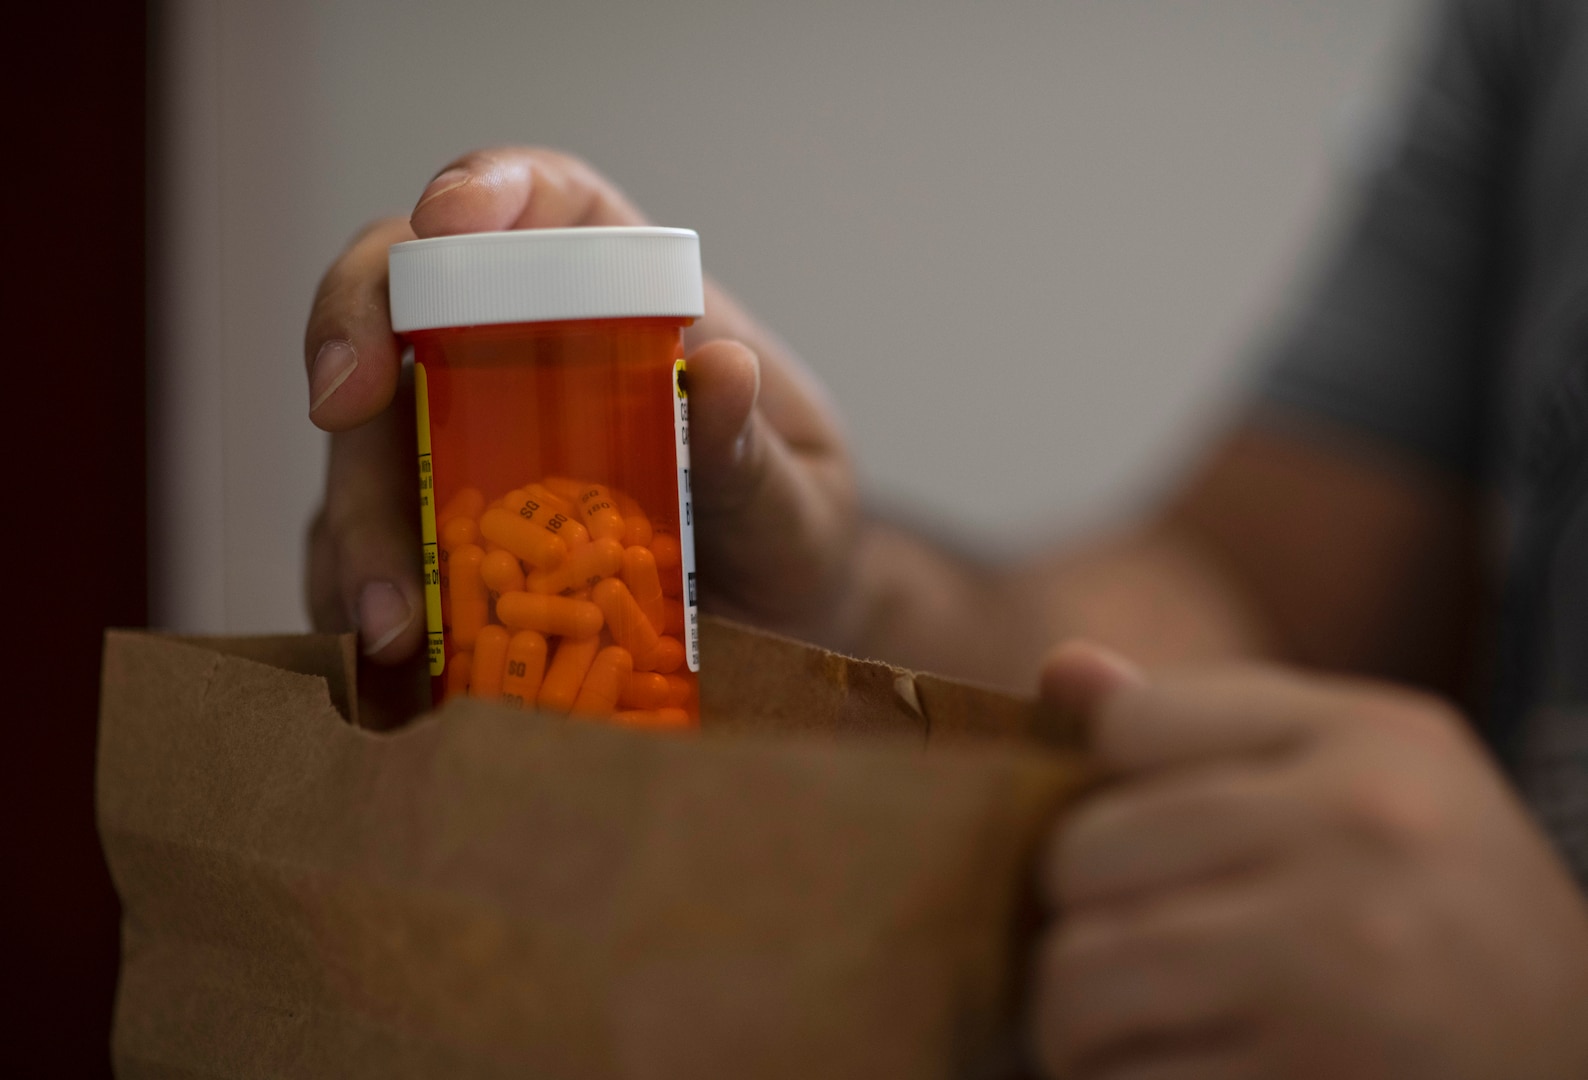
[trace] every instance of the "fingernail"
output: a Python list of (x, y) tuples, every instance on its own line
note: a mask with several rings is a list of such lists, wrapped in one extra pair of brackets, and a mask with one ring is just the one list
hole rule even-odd
[(324, 343), (317, 353), (310, 373), (311, 415), (323, 405), (343, 384), (358, 366), (357, 352), (350, 343), (344, 340), (332, 340)]
[(1113, 690), (1146, 685), (1146, 676), (1142, 668), (1135, 662), (1115, 650), (1102, 646), (1094, 646), (1096, 657), (1107, 672)]
[(427, 186), (415, 206), (416, 211), (429, 201), (466, 184), (471, 177), (470, 173), (460, 167), (445, 171), (434, 178)]
[(1106, 698), (1120, 691), (1145, 684), (1145, 675), (1139, 666), (1118, 652), (1083, 640), (1063, 642), (1049, 653), (1040, 678), (1042, 696), (1059, 707), (1080, 714), (1090, 713)]
[(363, 651), (365, 655), (376, 655), (393, 641), (408, 627), (414, 616), (414, 610), (399, 589), (389, 582), (375, 582), (365, 586), (360, 595), (358, 624), (364, 643)]

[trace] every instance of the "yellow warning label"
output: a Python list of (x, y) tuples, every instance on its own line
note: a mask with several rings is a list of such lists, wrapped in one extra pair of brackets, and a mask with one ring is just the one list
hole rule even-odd
[(432, 676), (439, 676), (444, 672), (445, 663), (438, 538), (435, 513), (427, 382), (424, 366), (416, 362), (414, 366), (423, 565), (422, 572), (425, 590), (429, 671)]

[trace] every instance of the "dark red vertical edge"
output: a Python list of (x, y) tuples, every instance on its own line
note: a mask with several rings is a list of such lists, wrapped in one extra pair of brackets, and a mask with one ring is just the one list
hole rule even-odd
[(4, 839), (5, 1029), (0, 1068), (6, 1076), (109, 1076), (108, 1036), (117, 965), (119, 912), (94, 827), (93, 772), (102, 634), (110, 626), (141, 626), (147, 621), (146, 402), (146, 229), (150, 7), (145, 3), (25, 5), (8, 29), (5, 230), (0, 256), (4, 261), (5, 383), (9, 573), (5, 587), (22, 601), (9, 608), (8, 667), (9, 710), (3, 732), (5, 782), (0, 782), (0, 833)]

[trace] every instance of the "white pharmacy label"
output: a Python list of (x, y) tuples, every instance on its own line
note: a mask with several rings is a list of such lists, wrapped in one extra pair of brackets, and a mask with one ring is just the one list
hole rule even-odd
[(678, 487), (680, 534), (680, 554), (683, 578), (683, 599), (685, 610), (685, 646), (688, 669), (692, 672), (699, 672), (699, 645), (698, 608), (690, 468), (688, 398), (682, 377), (687, 366), (681, 357), (674, 362), (673, 377), (675, 424), (675, 449), (678, 472)]

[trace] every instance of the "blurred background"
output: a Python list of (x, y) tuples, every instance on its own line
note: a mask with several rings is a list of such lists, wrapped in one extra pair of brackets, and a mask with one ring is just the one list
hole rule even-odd
[(378, 214), (405, 213), (431, 176), (461, 151), (508, 141), (574, 150), (618, 181), (656, 222), (698, 229), (706, 266), (809, 360), (842, 406), (871, 497), (992, 554), (1012, 551), (1119, 510), (1173, 474), (1232, 390), (1336, 186), (1374, 124), (1373, 111), (1418, 0), (1077, 0), (975, 5), (937, 0), (459, 2), (340, 0), (174, 0), (162, 6), (155, 45), (154, 397), (151, 402), (153, 622), (194, 632), (302, 630), (301, 543), (321, 482), (326, 441), (308, 422), (300, 334), (316, 279), (356, 228)]
[(309, 424), (300, 332), (318, 276), (354, 230), (377, 214), (405, 213), (432, 174), (461, 151), (498, 142), (543, 142), (580, 153), (621, 182), (657, 222), (699, 229), (707, 266), (810, 360), (845, 412), (870, 497), (987, 553), (1010, 552), (1119, 512), (1174, 476), (1238, 390), (1257, 335), (1282, 302), (1343, 179), (1369, 149), (1421, 0), (1048, 0), (1044, 3), (838, 2), (395, 0), (164, 0), (109, 5), (89, 18), (70, 4), (29, 7), (29, 42), (7, 63), (9, 246), (20, 257), (5, 291), (13, 445), (28, 453), (8, 475), (24, 526), (46, 523), (49, 545), (12, 575), (31, 663), (12, 684), (13, 723), (0, 781), (0, 858), (10, 873), (6, 978), (15, 1037), (0, 1053), (6, 1075), (108, 1076), (106, 1041), (118, 950), (118, 910), (94, 831), (93, 766), (100, 638), (106, 626), (151, 625), (199, 633), (302, 630), (302, 541), (321, 483), (326, 440)]

